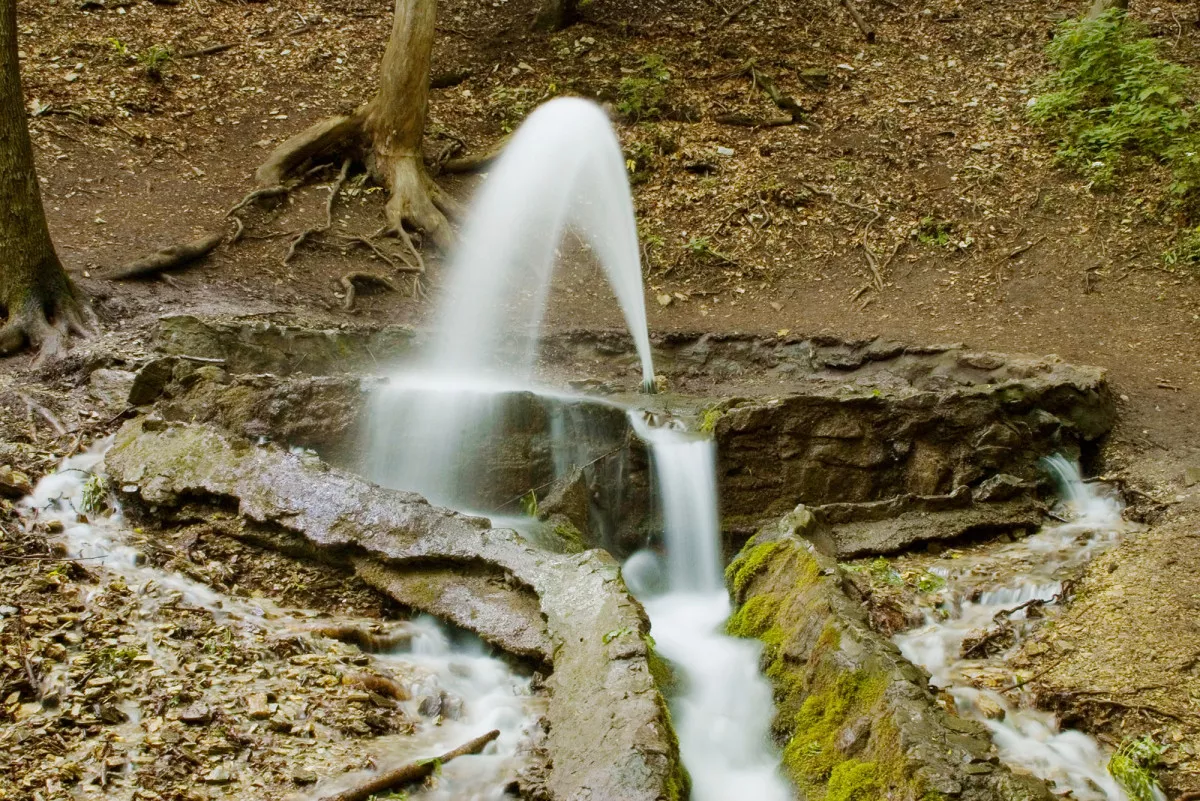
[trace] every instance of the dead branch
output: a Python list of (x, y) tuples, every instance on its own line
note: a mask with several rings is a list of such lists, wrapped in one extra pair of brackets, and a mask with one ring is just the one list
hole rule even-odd
[(413, 634), (411, 628), (403, 626), (383, 632), (374, 632), (362, 626), (353, 624), (319, 626), (308, 630), (309, 634), (336, 640), (353, 645), (364, 651), (371, 652), (383, 652), (411, 642)]
[(418, 760), (400, 768), (373, 776), (368, 780), (354, 787), (336, 794), (322, 797), (319, 801), (365, 801), (373, 795), (420, 781), (431, 775), (442, 765), (460, 756), (478, 754), (491, 742), (500, 736), (499, 730), (492, 730), (486, 734), (476, 738), (455, 749), (435, 758)]
[(796, 123), (792, 117), (775, 117), (759, 118), (739, 113), (720, 114), (713, 120), (719, 124), (740, 127), (754, 128), (787, 126)]
[(840, 0), (840, 4), (847, 10), (856, 26), (863, 34), (867, 42), (873, 44), (875, 41), (875, 31), (865, 21), (851, 0)]
[(115, 269), (103, 277), (108, 280), (127, 280), (151, 277), (164, 271), (185, 267), (205, 257), (223, 241), (224, 235), (218, 231), (192, 241), (170, 246), (142, 258), (135, 260)]
[(473, 75), (472, 69), (458, 69), (432, 74), (430, 78), (430, 88), (435, 89), (441, 89), (454, 87), (464, 82)]
[(718, 28), (723, 28), (739, 16), (753, 4), (756, 0), (748, 0), (739, 6), (732, 11), (728, 13), (718, 26)]
[(411, 693), (400, 682), (386, 676), (367, 673), (355, 673), (344, 676), (342, 680), (343, 685), (358, 687), (383, 697), (398, 701), (406, 701), (411, 699)]
[(395, 285), (386, 277), (370, 273), (354, 272), (341, 277), (339, 283), (344, 290), (345, 294), (342, 304), (343, 309), (347, 311), (352, 310), (356, 295), (356, 282), (366, 286), (377, 286), (382, 287), (389, 291), (396, 291)]
[(237, 47), (237, 43), (224, 43), (210, 46), (193, 50), (183, 51), (177, 54), (177, 58), (193, 58), (221, 53)]

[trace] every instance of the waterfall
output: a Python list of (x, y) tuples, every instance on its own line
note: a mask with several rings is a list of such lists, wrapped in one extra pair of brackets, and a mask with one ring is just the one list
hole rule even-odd
[[(673, 425), (655, 427), (644, 412), (630, 413), (637, 434), (649, 445), (661, 503), (666, 546), (667, 593), (643, 599), (658, 650), (681, 675), (684, 692), (674, 700), (673, 708), (683, 761), (693, 780), (692, 801), (726, 801), (737, 797), (759, 801), (789, 801), (794, 795), (778, 769), (778, 757), (769, 734), (774, 708), (772, 688), (759, 671), (762, 643), (724, 635), (724, 625), (732, 610), (721, 576), (721, 544), (713, 441)], [(645, 574), (645, 552), (638, 552), (628, 565), (639, 575)]]

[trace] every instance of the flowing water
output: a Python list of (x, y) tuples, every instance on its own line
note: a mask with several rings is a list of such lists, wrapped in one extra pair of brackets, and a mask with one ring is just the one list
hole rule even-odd
[[(779, 771), (778, 756), (770, 737), (770, 724), (774, 716), (773, 690), (759, 671), (761, 643), (725, 636), (723, 627), (732, 610), (729, 597), (723, 584), (715, 466), (715, 442), (671, 424), (656, 426), (644, 413), (632, 412), (635, 429), (649, 446), (661, 501), (666, 550), (666, 593), (643, 597), (658, 651), (676, 668), (684, 691), (671, 703), (683, 760), (693, 779), (692, 801), (727, 801), (738, 797), (758, 801), (786, 801), (794, 796)], [(640, 551), (627, 566), (634, 585), (645, 592), (649, 556)]]
[[(502, 735), (480, 755), (466, 756), (447, 764), (439, 781), (432, 788), (412, 793), (410, 797), (438, 801), (498, 801), (519, 760), (518, 753), (528, 745), (537, 712), (527, 679), (513, 672), (505, 663), (486, 654), (483, 644), (470, 638), (451, 639), (447, 631), (429, 617), (405, 623), (412, 637), (389, 652), (368, 655), (375, 667), (406, 680), (413, 699), (402, 704), (404, 712), (412, 721), (422, 720), (417, 699), (444, 694), (455, 704), (456, 716), (439, 721), (439, 725), (419, 725), (412, 735), (385, 735), (356, 748), (358, 757), (370, 756), (385, 768), (440, 754), (492, 729), (499, 729)], [(85, 488), (94, 471), (100, 470), (108, 441), (102, 441), (87, 452), (66, 459), (57, 471), (43, 478), (21, 505), (25, 518), (62, 523), (61, 541), (70, 557), (85, 562), (91, 570), (122, 577), (139, 602), (133, 624), (148, 653), (168, 675), (179, 669), (159, 639), (165, 635), (155, 614), (162, 608), (184, 606), (206, 610), (237, 638), (263, 632), (283, 636), (305, 631), (317, 615), (313, 611), (281, 608), (262, 598), (249, 599), (224, 594), (175, 572), (151, 566), (129, 540), (130, 530), (119, 510), (81, 522)], [(144, 738), (143, 715), (136, 698), (121, 706), (129, 721), (119, 727), (118, 735), (135, 756)], [(363, 775), (354, 773), (316, 784), (313, 797), (322, 797), (352, 783)], [(47, 678), (47, 684), (69, 680), (65, 674)], [(322, 618), (322, 624), (339, 621)]]
[[(965, 560), (943, 559), (929, 569), (948, 581), (940, 609), (929, 609), (923, 626), (897, 635), (895, 639), (904, 655), (930, 672), (933, 684), (950, 692), (961, 715), (984, 722), (1005, 762), (1053, 782), (1060, 792), (1068, 790), (1077, 801), (1126, 801), (1127, 795), (1106, 770), (1108, 754), (1096, 740), (1078, 731), (1060, 729), (1053, 714), (1036, 710), (1007, 664), (1038, 623), (1028, 612), (1041, 613), (1042, 603), (1021, 609), (1017, 608), (1038, 600), (1049, 606), (1056, 603), (1063, 589), (1063, 576), (1089, 561), (1097, 552), (1114, 544), (1131, 527), (1122, 520), (1120, 503), (1094, 485), (1084, 484), (1076, 466), (1058, 455), (1044, 460), (1061, 487), (1065, 525), (1045, 528), (1033, 536), (991, 552), (963, 568)], [(964, 642), (1008, 620), (1014, 637), (995, 653), (964, 658)]]
[[(425, 358), (374, 394), (367, 431), (368, 476), (387, 487), (418, 491), (435, 502), (463, 510), (478, 510), (480, 490), (502, 463), (504, 429), (512, 393), (530, 390), (536, 342), (558, 244), (568, 228), (596, 255), (619, 302), (640, 357), (643, 388), (652, 389), (654, 379), (645, 314), (637, 235), (623, 157), (605, 114), (595, 104), (577, 99), (556, 99), (536, 110), (514, 137), (474, 202), (436, 319), (435, 337)], [(640, 413), (632, 413), (635, 428), (651, 448), (661, 498), (667, 550), (666, 578), (654, 576), (660, 569), (655, 556), (640, 553), (627, 567), (631, 582), (647, 587), (659, 583), (670, 591), (646, 600), (659, 650), (682, 674), (683, 695), (673, 701), (684, 764), (693, 776), (695, 801), (724, 801), (730, 798), (782, 801), (791, 797), (768, 734), (774, 712), (771, 688), (758, 672), (760, 645), (723, 635), (723, 625), (732, 609), (722, 582), (713, 441), (670, 427), (656, 427)], [(551, 416), (554, 472), (560, 478), (588, 456), (571, 443), (580, 439), (568, 414)], [(509, 336), (513, 316), (527, 329), (517, 330), (518, 354), (513, 358)]]

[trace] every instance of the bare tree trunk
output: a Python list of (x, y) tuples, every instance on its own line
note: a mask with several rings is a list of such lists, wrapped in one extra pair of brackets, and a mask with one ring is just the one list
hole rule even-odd
[(452, 235), (443, 211), (451, 205), (429, 177), (424, 166), (421, 147), (427, 114), (432, 45), (435, 32), (436, 0), (396, 0), (392, 32), (382, 62), (379, 90), (364, 110), (364, 131), (369, 140), (373, 161), (372, 172), (392, 192), (386, 211), (390, 223), (397, 229), (406, 222), (423, 230), (443, 249), (450, 244)]
[(459, 215), (459, 205), (434, 183), (426, 171), (421, 150), (427, 114), (432, 46), (435, 33), (436, 0), (395, 0), (392, 32), (382, 61), (380, 83), (377, 95), (351, 115), (323, 120), (280, 144), (256, 173), (258, 182), (271, 197), (284, 192), (283, 183), (313, 160), (328, 159), (352, 151), (366, 163), (373, 176), (391, 191), (385, 214), (392, 228), (401, 233), (406, 225), (421, 230), (443, 251), (452, 244), (452, 231), (445, 215)]
[(576, 20), (578, 16), (578, 0), (544, 0), (541, 8), (535, 19), (534, 29), (544, 31), (557, 31), (566, 27)]
[(1089, 21), (1097, 19), (1106, 12), (1112, 9), (1120, 9), (1124, 11), (1128, 11), (1129, 0), (1094, 0), (1085, 19)]
[(0, 0), (0, 312), (7, 318), (0, 328), (0, 355), (15, 352), (28, 344), (39, 349), (39, 359), (57, 352), (64, 338), (71, 333), (86, 333), (89, 313), (58, 259), (51, 240), (39, 192), (20, 81), (16, 39), (16, 0)]

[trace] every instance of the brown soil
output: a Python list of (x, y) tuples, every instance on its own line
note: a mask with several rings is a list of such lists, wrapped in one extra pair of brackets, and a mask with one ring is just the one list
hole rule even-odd
[[(442, 1), (434, 73), (469, 72), (461, 84), (433, 91), (428, 155), (485, 150), (544, 98), (570, 92), (618, 104), (621, 80), (642, 71), (646, 56), (660, 56), (669, 72), (666, 119), (620, 120), (645, 248), (650, 327), (657, 330), (832, 333), (857, 338), (877, 335), (919, 343), (959, 341), (978, 349), (1048, 353), (1108, 368), (1122, 400), (1123, 421), (1105, 455), (1105, 469), (1169, 500), (1191, 492), (1181, 481), (1184, 466), (1200, 466), (1200, 282), (1162, 265), (1173, 222), (1160, 205), (1164, 177), (1152, 171), (1128, 177), (1120, 191), (1101, 195), (1055, 165), (1052, 146), (1025, 121), (1024, 108), (1045, 65), (1042, 50), (1056, 21), (1081, 11), (1080, 1), (864, 0), (857, 5), (877, 29), (877, 44), (867, 45), (839, 3), (594, 0), (579, 24), (554, 35), (530, 33), (535, 0)], [(306, 246), (286, 265), (287, 234), (321, 221), (332, 169), (282, 207), (253, 215), (246, 239), (167, 279), (142, 283), (102, 281), (101, 271), (223, 226), (223, 213), (250, 188), (250, 174), (276, 143), (327, 115), (347, 111), (372, 94), (391, 10), (358, 0), (231, 3), (197, 0), (166, 6), (135, 0), (18, 2), (23, 73), (47, 211), (64, 265), (94, 300), (106, 333), (65, 360), (30, 373), (28, 355), (4, 361), (0, 392), (4, 437), (18, 446), (2, 458), (35, 476), (109, 426), (116, 411), (83, 404), (79, 382), (90, 368), (134, 364), (156, 316), (186, 310), (327, 325), (423, 321), (433, 302), (410, 293), (361, 295), (352, 313), (340, 309), (338, 278), (352, 271), (391, 272), (366, 250)], [(590, 264), (570, 263), (559, 273), (548, 318), (553, 327), (618, 326), (620, 314)], [(1200, 12), (1192, 1), (1133, 4), (1173, 60), (1200, 67)], [(749, 58), (810, 112), (804, 124), (754, 129), (717, 124), (718, 114), (777, 115), (778, 110), (741, 70)], [(335, 230), (367, 235), (382, 224), (383, 192), (355, 178), (335, 206)], [(925, 217), (951, 222), (947, 245), (923, 244), (913, 234)], [(478, 178), (450, 177), (441, 184), (465, 200)], [(156, 78), (149, 67), (154, 46), (175, 51)], [(1153, 553), (1168, 561), (1187, 539), (1167, 536)], [(441, 266), (434, 256), (426, 286), (436, 296)], [(1182, 587), (1196, 587), (1195, 572), (1168, 572)], [(1183, 509), (1177, 525), (1194, 530), (1198, 516)], [(235, 45), (217, 54), (185, 55), (219, 43)], [(51, 405), (63, 430), (37, 409)]]

